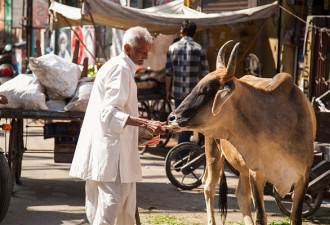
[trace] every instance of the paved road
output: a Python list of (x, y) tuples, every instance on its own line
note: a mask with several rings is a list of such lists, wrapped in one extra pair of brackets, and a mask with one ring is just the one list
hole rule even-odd
[[(7, 216), (1, 224), (6, 225), (83, 225), (88, 224), (85, 216), (84, 207), (84, 182), (68, 176), (70, 164), (54, 163), (54, 154), (52, 150), (54, 147), (54, 139), (49, 139), (45, 140), (41, 137), (28, 137), (27, 144), (28, 151), (24, 154), (22, 176), (22, 185), (16, 185)], [(138, 203), (141, 220), (143, 224), (206, 224), (206, 214), (202, 186), (191, 191), (180, 191), (173, 186), (167, 179), (164, 168), (164, 158), (169, 148), (153, 148), (148, 150), (141, 158), (144, 178), (142, 182), (137, 184)], [(229, 207), (227, 221), (229, 223), (239, 223), (243, 220), (239, 211), (234, 193), (238, 178), (233, 175), (228, 174), (229, 196)], [(273, 197), (266, 195), (265, 200), (266, 209), (268, 214), (268, 221), (287, 221), (282, 215), (276, 206)], [(311, 221), (304, 222), (304, 224), (330, 224), (330, 200), (327, 204), (323, 204), (321, 208), (315, 215)], [(222, 223), (219, 214), (217, 214), (218, 225)], [(5, 143), (2, 138), (0, 143)], [(322, 222), (318, 222), (321, 218)]]

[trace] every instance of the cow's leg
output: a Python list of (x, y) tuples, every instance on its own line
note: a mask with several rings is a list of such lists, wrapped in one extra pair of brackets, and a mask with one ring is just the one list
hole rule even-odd
[(214, 214), (214, 199), (216, 190), (216, 186), (220, 176), (221, 165), (223, 165), (223, 158), (221, 161), (221, 156), (220, 151), (217, 147), (215, 140), (212, 138), (205, 137), (205, 145), (206, 167), (207, 165), (206, 171), (206, 175), (204, 181), (204, 193), (206, 204), (208, 221), (208, 225), (214, 225), (216, 224)]
[(251, 212), (251, 203), (250, 192), (251, 194), (250, 188), (249, 177), (241, 173), (239, 177), (239, 179), (236, 191), (235, 192), (236, 197), (238, 202), (238, 204), (243, 216), (244, 222), (247, 225), (254, 225)]
[(292, 207), (291, 212), (291, 217), (290, 217), (292, 225), (301, 225), (302, 223), (302, 218), (301, 220), (302, 214), (303, 201), (306, 193), (307, 187), (308, 182), (305, 182), (305, 179), (301, 178), (294, 186), (294, 195)]
[(259, 225), (267, 225), (267, 219), (265, 211), (264, 200), (264, 188), (266, 181), (265, 177), (261, 174), (261, 173), (250, 170), (249, 172), (250, 178), (250, 183), (255, 210), (255, 223)]
[(238, 184), (235, 193), (238, 203), (238, 204), (243, 216), (244, 222), (247, 225), (253, 225), (254, 223), (252, 218), (251, 209), (251, 192), (249, 180), (249, 170), (244, 161), (242, 157), (235, 147), (227, 141), (223, 140), (221, 140), (221, 151), (225, 156), (225, 157), (230, 164), (237, 170), (240, 172)]

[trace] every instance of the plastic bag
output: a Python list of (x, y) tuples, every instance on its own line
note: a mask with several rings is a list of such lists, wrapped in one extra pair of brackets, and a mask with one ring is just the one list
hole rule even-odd
[(151, 132), (144, 128), (139, 127), (138, 130), (138, 145), (140, 146), (144, 146), (158, 144), (160, 140), (160, 135), (153, 135)]
[(4, 105), (0, 105), (0, 108), (25, 109), (28, 110), (49, 110), (45, 102), (46, 98), (44, 92), (44, 88), (39, 82), (32, 74), (30, 75), (21, 74), (8, 81), (0, 86), (0, 94), (6, 96), (8, 100), (8, 104)]
[(52, 54), (48, 54), (37, 58), (31, 57), (29, 59), (31, 69), (33, 73), (40, 82), (44, 85), (46, 89), (65, 98), (71, 98), (74, 94), (77, 87), (78, 81), (81, 75), (81, 71), (78, 65), (67, 61), (56, 55)]

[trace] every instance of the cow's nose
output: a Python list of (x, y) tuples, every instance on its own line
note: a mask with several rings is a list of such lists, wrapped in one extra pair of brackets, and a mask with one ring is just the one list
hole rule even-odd
[(172, 112), (171, 112), (168, 117), (168, 122), (174, 122), (176, 119), (176, 117), (174, 113)]

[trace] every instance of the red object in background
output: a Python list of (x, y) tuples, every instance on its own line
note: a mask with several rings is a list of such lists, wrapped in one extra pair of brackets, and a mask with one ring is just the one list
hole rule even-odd
[(3, 124), (1, 125), (2, 129), (3, 130), (11, 130), (12, 128), (11, 124)]
[[(78, 40), (84, 41), (83, 36), (82, 30), (80, 26), (74, 28), (75, 32), (74, 31), (72, 35), (71, 46), (71, 55), (75, 54), (74, 53), (76, 40), (80, 41)], [(79, 44), (79, 52), (78, 57), (77, 64), (81, 64), (82, 62), (84, 46), (83, 45), (81, 41)], [(78, 39), (77, 35), (74, 33), (77, 33), (79, 37)]]
[(6, 67), (7, 68), (0, 69), (0, 76), (3, 77), (12, 77), (13, 73), (13, 72), (10, 68)]
[(137, 66), (137, 71), (135, 72), (138, 72), (143, 69), (143, 67), (138, 65)]

